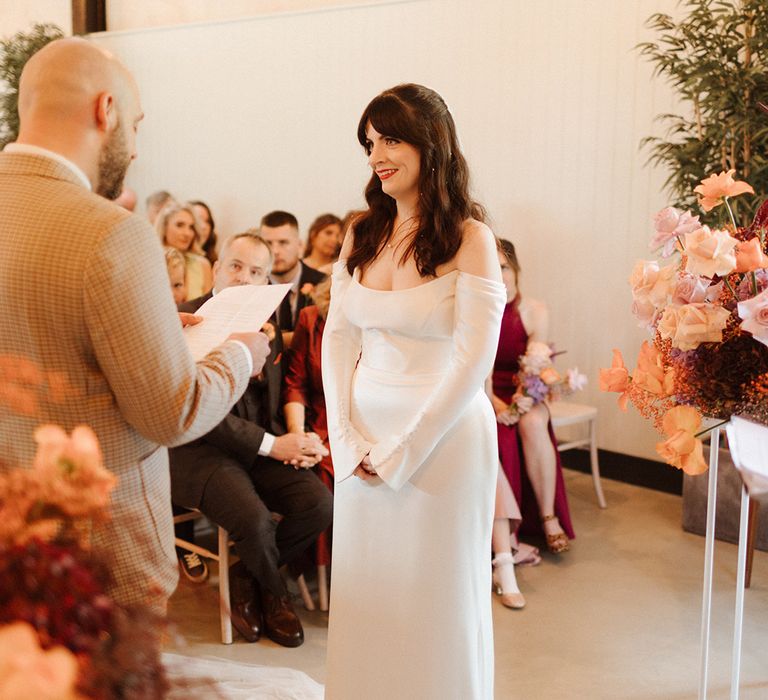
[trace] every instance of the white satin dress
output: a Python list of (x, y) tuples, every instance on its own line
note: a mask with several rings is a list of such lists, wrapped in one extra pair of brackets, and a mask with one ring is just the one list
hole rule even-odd
[[(498, 465), (495, 416), (483, 387), (494, 360), (506, 295), (502, 284), (457, 270), (410, 289), (391, 291), (370, 290), (348, 275), (345, 260), (334, 265), (330, 309), (324, 332), (322, 360), (330, 442), (336, 478), (326, 700), (493, 700), (490, 543)], [(350, 475), (367, 453), (379, 476), (367, 482)]]

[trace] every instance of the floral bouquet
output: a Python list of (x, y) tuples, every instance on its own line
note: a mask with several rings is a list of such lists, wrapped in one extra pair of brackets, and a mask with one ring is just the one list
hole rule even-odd
[(510, 416), (509, 424), (513, 424), (534, 406), (545, 401), (552, 401), (581, 389), (586, 385), (588, 379), (575, 368), (569, 369), (563, 377), (553, 366), (553, 359), (557, 354), (549, 344), (534, 341), (528, 344), (525, 355), (520, 358), (520, 370), (518, 374), (518, 387), (512, 398), (508, 412)]
[(705, 214), (723, 205), (727, 216), (719, 228), (711, 228), (690, 213), (668, 207), (657, 213), (650, 248), (660, 252), (661, 259), (672, 259), (666, 265), (654, 260), (637, 261), (630, 278), (633, 297), (632, 309), (640, 326), (648, 328), (652, 340), (643, 342), (635, 370), (630, 374), (619, 350), (614, 349), (612, 368), (600, 370), (600, 390), (620, 393), (619, 404), (624, 411), (629, 401), (668, 438), (655, 447), (664, 461), (693, 475), (707, 470), (700, 438), (702, 414), (727, 421), (734, 414), (745, 415), (760, 423), (768, 424), (768, 263), (766, 233), (768, 226), (768, 201), (762, 204), (751, 226), (737, 227), (728, 198), (753, 192), (751, 185), (734, 179), (732, 170), (705, 178), (695, 189)]
[(89, 536), (92, 523), (107, 519), (110, 495), (117, 478), (104, 468), (97, 438), (91, 429), (80, 425), (69, 436), (60, 427), (45, 425), (36, 430), (37, 451), (31, 469), (17, 468), (0, 474), (0, 698), (163, 698), (168, 685), (159, 659), (160, 619), (143, 606), (122, 607), (109, 597), (109, 561), (105, 553), (90, 550)]

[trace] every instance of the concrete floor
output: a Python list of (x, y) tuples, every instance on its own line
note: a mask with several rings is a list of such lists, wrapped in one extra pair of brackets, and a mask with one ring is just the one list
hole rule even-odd
[[(518, 580), (529, 604), (523, 611), (510, 611), (493, 600), (496, 659), (496, 698), (500, 700), (692, 700), (697, 697), (704, 538), (681, 531), (681, 498), (604, 479), (608, 510), (597, 508), (590, 476), (566, 469), (565, 475), (577, 537), (570, 552), (557, 558), (546, 554), (542, 566), (517, 568)], [(178, 653), (298, 669), (323, 683), (327, 614), (306, 611), (297, 603), (305, 628), (306, 643), (298, 649), (285, 649), (266, 640), (250, 645), (237, 638), (231, 647), (219, 644), (218, 613), (215, 586), (182, 583), (171, 601), (170, 614), (176, 631), (167, 648)], [(752, 586), (746, 593), (740, 697), (745, 700), (768, 699), (768, 555), (759, 551), (755, 557)], [(715, 549), (715, 574), (708, 698), (715, 700), (729, 698), (733, 615), (735, 596), (736, 546), (718, 542)]]

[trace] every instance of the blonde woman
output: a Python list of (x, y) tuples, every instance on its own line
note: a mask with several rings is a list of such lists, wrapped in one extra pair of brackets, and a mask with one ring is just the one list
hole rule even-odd
[(172, 202), (159, 213), (155, 223), (156, 229), (163, 245), (172, 247), (184, 254), (186, 265), (187, 298), (193, 299), (208, 293), (212, 287), (212, 269), (209, 262), (202, 253), (199, 243), (199, 234), (200, 228), (192, 205)]

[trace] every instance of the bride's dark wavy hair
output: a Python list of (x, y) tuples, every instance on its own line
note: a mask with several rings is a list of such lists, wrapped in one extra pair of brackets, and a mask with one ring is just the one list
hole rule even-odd
[[(471, 217), (484, 222), (486, 211), (469, 195), (469, 169), (460, 149), (453, 119), (443, 99), (434, 91), (418, 84), (402, 84), (383, 92), (372, 100), (360, 117), (357, 134), (360, 143), (369, 154), (367, 131), (369, 122), (381, 136), (391, 137), (415, 146), (420, 153), (418, 228), (406, 247), (401, 264), (413, 255), (419, 275), (435, 277), (437, 267), (451, 260), (459, 250), (462, 240), (462, 223)], [(365, 189), (365, 196), (369, 209), (354, 221), (354, 245), (346, 263), (350, 274), (357, 266), (364, 270), (382, 250), (391, 234), (396, 214), (396, 201), (383, 192), (380, 178), (374, 172)]]

